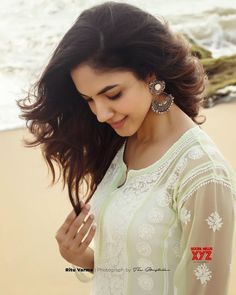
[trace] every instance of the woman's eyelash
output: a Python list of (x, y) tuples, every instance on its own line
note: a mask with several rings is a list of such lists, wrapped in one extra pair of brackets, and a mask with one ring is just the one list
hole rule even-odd
[(114, 99), (118, 98), (123, 94), (121, 92), (117, 94), (114, 96), (108, 98), (110, 99)]
[[(114, 99), (120, 98), (119, 97), (123, 94), (121, 92), (119, 93), (114, 96), (108, 97), (108, 98), (113, 100)], [(85, 99), (83, 100), (87, 103), (92, 101), (92, 99)]]

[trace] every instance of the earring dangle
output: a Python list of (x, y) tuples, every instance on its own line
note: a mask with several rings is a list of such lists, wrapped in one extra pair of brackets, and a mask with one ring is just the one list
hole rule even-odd
[(168, 93), (164, 92), (165, 86), (165, 82), (163, 81), (156, 80), (153, 82), (149, 83), (149, 89), (151, 93), (155, 96), (159, 95), (164, 93), (165, 94), (167, 95), (166, 99), (162, 101), (159, 101), (156, 99), (153, 100), (151, 106), (152, 111), (156, 113), (161, 114), (168, 112), (174, 101), (174, 97), (170, 94), (167, 94)]

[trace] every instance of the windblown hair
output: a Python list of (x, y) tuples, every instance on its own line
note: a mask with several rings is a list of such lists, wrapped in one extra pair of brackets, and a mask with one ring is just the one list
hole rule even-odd
[[(110, 165), (113, 158), (127, 138), (119, 136), (107, 123), (100, 123), (77, 91), (70, 74), (71, 70), (80, 64), (85, 62), (96, 70), (102, 71), (117, 70), (129, 70), (140, 80), (144, 80), (148, 74), (153, 73), (161, 80), (166, 82), (166, 92), (174, 96), (176, 105), (180, 107), (193, 121), (199, 125), (203, 123), (196, 120), (205, 94), (205, 72), (199, 60), (191, 52), (191, 46), (181, 33), (175, 33), (170, 29), (167, 21), (163, 18), (153, 16), (147, 12), (129, 4), (109, 1), (83, 11), (59, 43), (40, 77), (27, 92), (27, 96), (16, 101), (22, 112), (19, 118), (26, 119), (26, 126), (34, 136), (34, 141), (25, 140), (24, 143), (29, 147), (40, 145), (44, 159), (51, 170), (52, 176), (52, 186), (55, 182), (55, 173), (53, 161), (58, 164), (60, 173), (59, 180), (63, 171), (63, 189), (67, 183), (70, 202), (78, 215), (81, 209), (79, 202), (82, 194), (87, 203), (101, 181)], [(86, 191), (81, 193), (82, 184), (86, 184)]]

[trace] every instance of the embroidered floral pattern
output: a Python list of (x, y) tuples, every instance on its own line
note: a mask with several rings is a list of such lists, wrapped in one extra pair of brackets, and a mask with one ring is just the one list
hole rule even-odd
[(203, 152), (201, 148), (199, 147), (194, 147), (189, 151), (188, 156), (189, 158), (194, 160), (199, 159), (203, 156), (204, 153)]
[(149, 276), (145, 274), (141, 275), (138, 278), (138, 283), (141, 288), (146, 291), (148, 291), (152, 290), (153, 286), (154, 286), (153, 279)]
[(151, 238), (155, 231), (155, 229), (152, 225), (148, 224), (142, 224), (139, 229), (138, 232), (139, 237), (143, 239), (147, 239), (146, 240)]
[(181, 211), (180, 218), (182, 222), (182, 223), (186, 224), (190, 221), (191, 215), (191, 214), (190, 210), (187, 210), (184, 206)]
[(133, 181), (131, 180), (129, 184), (125, 183), (124, 186), (123, 192), (126, 194), (139, 194), (147, 192), (150, 188), (152, 188), (153, 183), (156, 183), (160, 177), (164, 170), (160, 169), (159, 170), (154, 172), (145, 174), (134, 179)]
[(215, 233), (215, 231), (220, 229), (222, 225), (223, 224), (222, 219), (216, 211), (212, 213), (211, 214), (206, 220), (208, 224), (210, 229), (212, 229)]
[(180, 253), (181, 255), (180, 251), (181, 253), (180, 248), (180, 242), (179, 241), (175, 241), (173, 248), (173, 251), (175, 255), (177, 258), (181, 257), (181, 256)]
[(187, 165), (188, 162), (186, 157), (181, 157), (177, 163), (175, 169), (176, 167), (176, 172), (179, 174), (180, 173), (184, 170)]
[(158, 208), (155, 207), (153, 208), (148, 212), (147, 217), (148, 221), (151, 223), (158, 223), (162, 221), (164, 217), (164, 213)]
[(150, 256), (152, 251), (150, 244), (144, 241), (139, 241), (138, 243), (137, 241), (136, 248), (137, 250), (140, 255), (145, 256)]
[(169, 177), (167, 184), (167, 186), (171, 188), (174, 187), (178, 179), (178, 175), (174, 173)]
[(157, 194), (158, 194), (157, 199), (157, 204), (162, 207), (166, 207), (169, 206), (172, 200), (172, 198), (170, 194), (169, 195), (168, 191), (163, 189), (162, 191), (158, 191)]
[(200, 265), (194, 270), (194, 271), (196, 278), (201, 281), (201, 284), (206, 285), (209, 280), (211, 279), (212, 275), (211, 276), (212, 270), (211, 272), (205, 263)]

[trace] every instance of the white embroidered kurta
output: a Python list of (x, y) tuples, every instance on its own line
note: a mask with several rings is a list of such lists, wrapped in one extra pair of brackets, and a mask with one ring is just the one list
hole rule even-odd
[(148, 167), (138, 170), (130, 170), (126, 176), (127, 168), (123, 159), (125, 144), (118, 151), (104, 177), (90, 201), (91, 207), (90, 212), (94, 213), (97, 226), (96, 233), (90, 246), (94, 251), (94, 274), (76, 272), (77, 279), (82, 280), (90, 275), (92, 282), (92, 295), (141, 295), (145, 294), (154, 295), (227, 295), (232, 255), (233, 236), (235, 223), (236, 177), (231, 166), (225, 159), (211, 139), (200, 127), (196, 125), (184, 133), (167, 151), (160, 159)]

